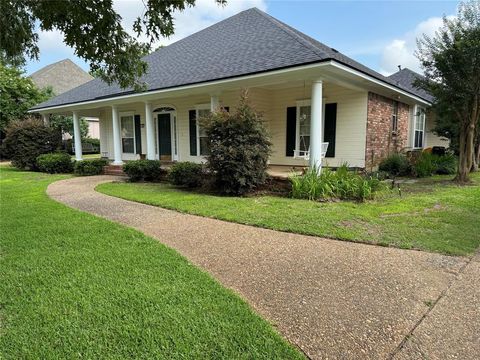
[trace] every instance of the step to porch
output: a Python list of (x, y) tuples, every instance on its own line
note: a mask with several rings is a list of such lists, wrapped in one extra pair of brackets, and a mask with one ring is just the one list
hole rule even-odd
[(121, 165), (108, 165), (103, 167), (103, 174), (105, 175), (124, 176), (125, 176), (125, 173), (123, 171), (123, 166)]

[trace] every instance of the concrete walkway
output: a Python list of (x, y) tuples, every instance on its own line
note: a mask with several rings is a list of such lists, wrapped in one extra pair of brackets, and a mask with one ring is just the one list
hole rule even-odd
[(53, 183), (47, 188), (49, 196), (72, 207), (133, 227), (177, 250), (195, 264), (209, 272), (224, 285), (235, 290), (261, 314), (276, 326), (281, 333), (312, 359), (340, 358), (345, 359), (376, 359), (397, 358), (401, 359), (442, 358), (475, 359), (480, 354), (479, 273), (480, 262), (476, 259), (449, 257), (431, 253), (373, 246), (279, 232), (189, 215), (111, 197), (94, 191), (95, 185), (117, 179), (109, 176), (79, 177)]

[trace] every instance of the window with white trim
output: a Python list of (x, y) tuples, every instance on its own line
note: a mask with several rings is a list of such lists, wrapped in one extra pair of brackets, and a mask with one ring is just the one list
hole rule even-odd
[(392, 132), (395, 133), (397, 132), (398, 128), (398, 115), (399, 105), (398, 101), (393, 100), (392, 111)]
[(296, 149), (302, 151), (309, 151), (310, 147), (310, 138), (311, 116), (311, 108), (310, 101), (298, 101), (297, 104), (297, 114)]
[(121, 134), (122, 152), (125, 153), (131, 153), (131, 154), (135, 153), (135, 138), (134, 115), (124, 115), (120, 117), (121, 127)]
[(426, 115), (425, 113), (425, 109), (422, 108), (417, 106), (416, 111), (414, 125), (414, 148), (423, 148), (424, 146), (424, 142), (425, 122)]
[(209, 115), (211, 111), (210, 108), (210, 104), (201, 105), (197, 106), (196, 111), (197, 138), (197, 154), (203, 156), (207, 155), (208, 149), (208, 140), (207, 135), (205, 129), (201, 125), (200, 119), (201, 119)]

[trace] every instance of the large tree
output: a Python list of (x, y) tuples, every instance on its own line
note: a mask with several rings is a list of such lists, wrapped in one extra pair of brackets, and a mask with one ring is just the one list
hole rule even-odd
[[(142, 55), (148, 53), (152, 44), (161, 38), (171, 36), (174, 32), (174, 13), (195, 5), (196, 0), (142, 0), (144, 11), (133, 24), (133, 29), (138, 38), (143, 33), (149, 41), (143, 43), (130, 36), (121, 23), (122, 18), (113, 7), (112, 0), (0, 0), (0, 61), (18, 64), (28, 58), (37, 60), (39, 55), (38, 40), (38, 28), (48, 31), (58, 29), (64, 34), (64, 42), (75, 49), (75, 54), (90, 63), (91, 72), (97, 73), (108, 83), (117, 82), (122, 88), (133, 87), (137, 90), (143, 89), (144, 85), (140, 79), (147, 69), (147, 64), (141, 59)], [(227, 0), (210, 0), (223, 5)]]
[(13, 66), (7, 66), (0, 63), (0, 131), (4, 130), (8, 124), (15, 120), (23, 119), (27, 114), (28, 109), (37, 104), (48, 99), (54, 94), (50, 88), (40, 89), (35, 85), (31, 79), (25, 76), (21, 70)]
[(429, 91), (435, 98), (435, 108), (442, 113), (438, 114), (440, 119), (448, 118), (458, 136), (459, 166), (455, 180), (462, 183), (469, 182), (469, 173), (473, 167), (475, 136), (480, 117), (480, 1), (471, 1), (459, 4), (457, 17), (451, 18), (444, 17), (442, 26), (433, 37), (425, 36), (418, 40), (418, 49), (416, 54), (420, 61), (425, 73), (425, 79), (417, 81), (417, 85)]

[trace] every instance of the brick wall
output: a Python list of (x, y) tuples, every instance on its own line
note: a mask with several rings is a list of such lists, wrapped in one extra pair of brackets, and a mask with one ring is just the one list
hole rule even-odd
[(367, 117), (366, 156), (366, 169), (371, 170), (376, 168), (382, 159), (386, 157), (390, 154), (401, 150), (407, 146), (408, 140), (409, 105), (399, 102), (398, 113), (398, 129), (395, 135), (392, 131), (393, 98), (391, 99), (371, 92), (368, 94)]

